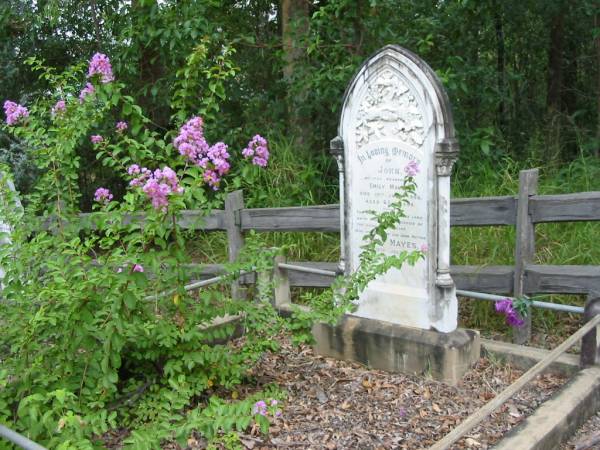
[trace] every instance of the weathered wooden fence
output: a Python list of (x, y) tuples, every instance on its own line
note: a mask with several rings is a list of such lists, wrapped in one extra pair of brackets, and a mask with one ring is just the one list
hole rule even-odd
[[(452, 266), (451, 272), (458, 289), (517, 296), (535, 294), (589, 294), (600, 289), (600, 266), (566, 265), (534, 265), (535, 245), (535, 225), (540, 223), (594, 221), (600, 221), (600, 192), (587, 192), (557, 195), (537, 195), (538, 170), (534, 169), (520, 172), (519, 194), (511, 196), (453, 199), (451, 203), (451, 226), (516, 226), (516, 241), (513, 266), (488, 265), (484, 266)], [(250, 230), (261, 232), (340, 232), (339, 205), (249, 209), (244, 208), (241, 192), (233, 192), (226, 203), (225, 210), (214, 211), (209, 216), (202, 218), (199, 212), (186, 211), (180, 224), (191, 229), (227, 231), (230, 259), (234, 258), (243, 244), (243, 232)], [(332, 283), (332, 277), (315, 273), (288, 271), (289, 286), (314, 287), (327, 287)], [(332, 271), (337, 270), (337, 262), (292, 262), (296, 265)], [(223, 271), (219, 265), (205, 267), (205, 276), (213, 276)], [(523, 343), (529, 338), (530, 328), (526, 326), (517, 341)], [(247, 276), (244, 283), (254, 283), (254, 276)]]
[[(535, 226), (540, 223), (563, 222), (600, 221), (600, 192), (587, 192), (557, 195), (537, 195), (538, 172), (536, 168), (520, 172), (519, 192), (513, 196), (488, 197), (453, 199), (451, 203), (451, 227), (512, 226), (516, 227), (516, 242), (514, 252), (515, 265), (451, 266), (451, 273), (458, 289), (517, 296), (536, 294), (577, 294), (588, 295), (593, 292), (600, 292), (600, 266), (568, 265), (539, 265), (534, 263), (535, 249)], [(229, 260), (234, 260), (243, 245), (243, 232), (251, 230), (262, 232), (340, 232), (339, 205), (248, 209), (244, 207), (242, 193), (237, 191), (228, 195), (224, 210), (217, 210), (205, 217), (201, 211), (185, 211), (179, 223), (185, 228), (207, 231), (227, 231)], [(323, 274), (288, 270), (286, 283), (291, 287), (327, 287), (332, 283), (333, 277)], [(330, 271), (336, 271), (338, 262), (291, 262), (291, 264)], [(194, 275), (199, 278), (213, 277), (223, 272), (223, 267), (219, 265), (204, 266)], [(527, 325), (515, 337), (516, 342), (523, 343), (528, 340), (531, 330)], [(249, 274), (242, 278), (242, 283), (251, 284), (255, 282), (255, 275)], [(90, 219), (90, 215), (82, 214), (83, 223)], [(131, 220), (144, 220), (141, 216)]]

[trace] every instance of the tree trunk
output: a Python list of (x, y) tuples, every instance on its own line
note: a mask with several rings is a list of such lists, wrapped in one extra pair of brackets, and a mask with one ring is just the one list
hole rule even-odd
[(497, 62), (497, 86), (499, 98), (498, 111), (498, 124), (500, 129), (503, 134), (506, 134), (507, 113), (506, 108), (506, 72), (505, 68), (506, 64), (505, 47), (505, 40), (504, 35), (502, 15), (500, 10), (501, 6), (498, 5), (496, 0), (493, 0), (493, 11), (496, 36)]
[(306, 94), (293, 92), (292, 85), (294, 81), (294, 73), (298, 62), (302, 57), (304, 53), (302, 46), (303, 38), (308, 34), (309, 16), (309, 2), (306, 0), (282, 0), (280, 12), (284, 58), (283, 77), (288, 86), (287, 104), (288, 112), (288, 123), (291, 130), (297, 139), (297, 143), (301, 145), (306, 143), (308, 139), (308, 117), (302, 113), (301, 107)]
[(561, 97), (563, 57), (564, 35), (564, 11), (561, 7), (558, 12), (554, 14), (551, 20), (550, 41), (550, 45), (548, 57), (547, 109), (551, 112), (557, 112), (561, 110), (562, 106)]
[[(600, 157), (600, 34), (597, 34), (595, 42), (596, 46), (596, 52), (597, 64), (596, 68), (597, 72), (597, 121), (596, 142), (595, 155), (597, 158)], [(595, 28), (596, 30), (600, 29), (600, 13), (595, 14)]]

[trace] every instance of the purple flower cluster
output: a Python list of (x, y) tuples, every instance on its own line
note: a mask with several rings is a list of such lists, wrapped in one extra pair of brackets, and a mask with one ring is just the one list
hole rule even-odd
[(269, 152), (267, 146), (267, 141), (261, 136), (257, 134), (250, 140), (246, 148), (242, 150), (242, 154), (246, 159), (252, 157), (252, 163), (257, 166), (264, 167), (266, 166), (269, 158)]
[(254, 405), (252, 411), (253, 415), (260, 414), (258, 415), (267, 416), (269, 409), (272, 411), (274, 417), (278, 417), (281, 416), (282, 412), (278, 407), (277, 409), (278, 401), (274, 399), (271, 399), (269, 407), (264, 400), (257, 401)]
[(123, 121), (119, 121), (116, 125), (116, 130), (118, 133), (122, 133), (129, 128), (127, 122)]
[[(144, 272), (144, 268), (143, 266), (139, 264), (135, 264), (132, 268), (131, 271), (134, 272), (138, 272), (142, 273)], [(122, 273), (127, 266), (122, 266), (117, 269), (117, 273)]]
[(418, 162), (415, 160), (411, 160), (406, 166), (404, 170), (405, 170), (406, 175), (409, 177), (413, 177), (415, 176), (419, 173), (420, 169)]
[(103, 141), (103, 137), (100, 135), (92, 135), (90, 138), (91, 142), (94, 144), (98, 144), (102, 142)]
[(81, 90), (79, 97), (80, 103), (81, 101), (82, 104), (86, 97), (91, 95), (94, 94), (95, 90), (94, 86), (90, 83), (88, 82), (85, 87)]
[(141, 169), (136, 163), (128, 168), (129, 175), (138, 175), (130, 181), (130, 185), (134, 187), (141, 187), (143, 192), (151, 199), (152, 206), (165, 212), (168, 205), (168, 196), (173, 193), (180, 194), (183, 192), (183, 188), (179, 184), (176, 172), (167, 166), (162, 169), (157, 169), (153, 172), (145, 167)]
[(95, 191), (94, 198), (95, 201), (102, 204), (106, 204), (112, 200), (113, 196), (107, 188), (100, 187)]
[(513, 304), (511, 299), (505, 298), (507, 299), (501, 300), (496, 302), (495, 306), (496, 312), (504, 314), (506, 317), (506, 323), (511, 326), (516, 327), (520, 327), (525, 324), (524, 320), (520, 317), (518, 312), (513, 308)]
[(204, 169), (204, 181), (215, 190), (217, 190), (222, 177), (229, 172), (230, 168), (228, 146), (222, 142), (218, 142), (210, 147), (203, 134), (203, 121), (201, 117), (193, 117), (182, 126), (178, 135), (174, 140), (174, 145), (181, 155), (194, 164)]
[(56, 102), (56, 104), (52, 107), (51, 112), (52, 116), (56, 116), (65, 112), (66, 110), (66, 104), (65, 100), (60, 100)]
[(10, 100), (6, 100), (3, 105), (6, 116), (6, 123), (9, 125), (13, 125), (17, 123), (20, 119), (25, 118), (29, 116), (29, 112), (27, 108)]
[(260, 400), (255, 403), (253, 407), (253, 411), (252, 411), (254, 415), (258, 414), (264, 416), (268, 415), (267, 414), (267, 405), (265, 401), (264, 400)]
[(101, 83), (108, 83), (114, 80), (111, 64), (109, 58), (105, 54), (99, 53), (95, 53), (89, 63), (88, 75), (88, 79), (89, 78), (95, 75), (101, 75)]

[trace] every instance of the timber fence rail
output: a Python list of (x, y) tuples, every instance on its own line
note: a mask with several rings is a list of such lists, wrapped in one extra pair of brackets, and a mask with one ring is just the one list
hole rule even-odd
[[(516, 242), (514, 252), (514, 265), (486, 265), (482, 266), (460, 265), (451, 267), (451, 273), (458, 290), (511, 295), (515, 297), (534, 294), (571, 294), (588, 295), (592, 292), (600, 292), (600, 265), (540, 265), (534, 263), (535, 251), (535, 227), (538, 223), (600, 221), (600, 192), (586, 192), (556, 195), (537, 195), (538, 169), (531, 169), (520, 172), (519, 191), (515, 196), (506, 196), (451, 199), (451, 227), (514, 226), (516, 231)], [(224, 210), (213, 210), (209, 215), (193, 210), (183, 211), (179, 224), (186, 229), (206, 231), (225, 231), (227, 235), (229, 261), (235, 260), (244, 243), (244, 232), (251, 230), (262, 232), (340, 232), (339, 204), (331, 205), (245, 209), (241, 190), (228, 194)], [(307, 267), (307, 271), (287, 270), (289, 287), (329, 287), (334, 279), (325, 273), (338, 271), (338, 262), (288, 262), (293, 265)], [(195, 271), (192, 264), (189, 271), (200, 280), (224, 274), (223, 266), (218, 265), (203, 266)], [(233, 284), (235, 296), (244, 296), (244, 290), (239, 286), (256, 282), (256, 274), (247, 274)], [(93, 228), (98, 213), (81, 214), (81, 228)], [(517, 343), (526, 343), (530, 337), (531, 327), (528, 323), (515, 337)], [(133, 214), (128, 221), (144, 221), (143, 215)]]

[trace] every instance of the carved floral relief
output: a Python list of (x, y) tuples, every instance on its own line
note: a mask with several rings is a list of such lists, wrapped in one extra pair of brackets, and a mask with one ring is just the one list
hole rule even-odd
[(358, 149), (370, 142), (391, 138), (399, 139), (409, 145), (420, 148), (424, 141), (424, 121), (417, 100), (399, 75), (392, 70), (387, 69), (378, 73), (375, 79), (370, 83), (366, 93), (361, 100), (356, 117), (355, 135)]

